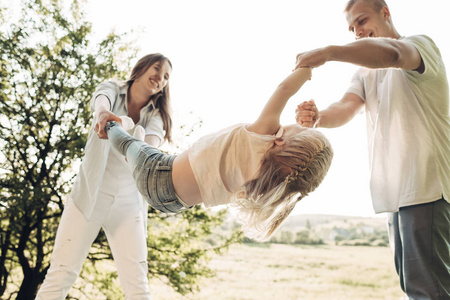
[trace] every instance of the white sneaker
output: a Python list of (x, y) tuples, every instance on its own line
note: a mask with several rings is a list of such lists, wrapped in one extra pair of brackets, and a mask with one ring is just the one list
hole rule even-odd
[(131, 130), (134, 126), (135, 125), (133, 120), (130, 117), (126, 116), (120, 116), (120, 117), (122, 121), (122, 128), (126, 131)]
[(141, 125), (137, 125), (134, 131), (133, 136), (134, 137), (142, 141), (144, 141), (146, 133), (145, 134), (145, 130)]

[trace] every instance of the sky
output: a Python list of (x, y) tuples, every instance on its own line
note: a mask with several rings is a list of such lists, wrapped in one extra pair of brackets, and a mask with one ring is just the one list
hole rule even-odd
[[(251, 123), (256, 119), (265, 103), (276, 87), (292, 70), (298, 53), (332, 44), (339, 45), (351, 42), (355, 39), (349, 31), (343, 12), (346, 0), (280, 0), (276, 1), (258, 0), (167, 0), (163, 1), (121, 0), (89, 0), (87, 4), (87, 18), (93, 25), (93, 31), (96, 37), (102, 37), (114, 29), (117, 33), (132, 32), (140, 49), (136, 59), (148, 53), (160, 52), (171, 60), (173, 68), (170, 84), (174, 117), (176, 143), (185, 148), (204, 135), (237, 123)], [(331, 140), (335, 153), (333, 163), (323, 183), (315, 191), (298, 203), (293, 214), (332, 214), (371, 217), (375, 216), (370, 199), (369, 184), (368, 156), (364, 112), (345, 126), (334, 129), (319, 129)], [(450, 39), (448, 33), (450, 26), (448, 9), (444, 8), (445, 0), (423, 0), (389, 0), (388, 4), (396, 28), (401, 35), (427, 34), (434, 40), (440, 49), (447, 67), (450, 68)], [(305, 100), (314, 99), (321, 110), (341, 98), (347, 89), (356, 67), (349, 64), (330, 62), (313, 71), (313, 76), (290, 101), (283, 112), (281, 123), (285, 125), (295, 123), (295, 106)], [(188, 137), (184, 136), (185, 130), (177, 130), (181, 125), (194, 126), (194, 132)]]

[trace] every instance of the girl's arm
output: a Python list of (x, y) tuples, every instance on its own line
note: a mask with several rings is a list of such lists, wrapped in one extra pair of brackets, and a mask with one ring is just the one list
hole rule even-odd
[(280, 116), (288, 101), (300, 88), (305, 82), (311, 78), (311, 68), (299, 68), (292, 73), (281, 82), (266, 104), (257, 120), (252, 124), (247, 127), (247, 130), (260, 134), (264, 134), (271, 135), (276, 133), (280, 126)]
[[(97, 117), (94, 129), (97, 133), (99, 138), (104, 139), (108, 138), (106, 133), (104, 129), (105, 129), (106, 123), (110, 121), (115, 121), (122, 125), (122, 119), (115, 114), (110, 111), (110, 103), (108, 99), (105, 95), (100, 94), (100, 95), (96, 97), (95, 102), (95, 112)], [(159, 137), (152, 135), (145, 135), (145, 130), (143, 134), (144, 136), (144, 142), (154, 147), (158, 147), (161, 143)]]

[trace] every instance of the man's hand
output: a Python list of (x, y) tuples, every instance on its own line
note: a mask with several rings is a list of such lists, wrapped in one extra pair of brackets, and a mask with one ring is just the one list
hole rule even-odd
[(302, 103), (297, 106), (296, 113), (296, 122), (303, 127), (307, 127), (314, 128), (317, 126), (319, 119), (319, 112), (315, 104), (314, 100), (310, 100)]
[(122, 119), (110, 111), (108, 111), (104, 110), (99, 112), (94, 128), (95, 131), (100, 139), (108, 139), (108, 137), (105, 131), (105, 127), (108, 121), (115, 121), (122, 125)]
[(298, 54), (296, 58), (296, 64), (295, 69), (307, 67), (312, 68), (318, 67), (326, 63), (329, 59), (328, 54), (326, 50), (326, 48), (319, 48), (317, 49), (301, 53)]

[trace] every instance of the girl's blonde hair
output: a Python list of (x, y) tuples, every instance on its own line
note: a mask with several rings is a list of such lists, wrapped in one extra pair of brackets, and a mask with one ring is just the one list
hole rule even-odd
[(242, 229), (247, 237), (260, 241), (267, 240), (291, 212), (298, 201), (316, 189), (324, 178), (331, 164), (333, 151), (328, 139), (318, 131), (311, 128), (301, 133), (288, 138), (283, 145), (274, 147), (268, 150), (262, 160), (260, 168), (256, 177), (244, 185), (241, 190), (237, 192), (235, 198), (232, 203), (239, 211), (237, 219), (242, 224)]

